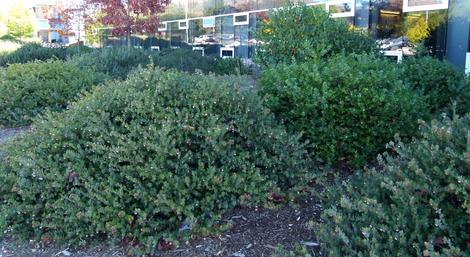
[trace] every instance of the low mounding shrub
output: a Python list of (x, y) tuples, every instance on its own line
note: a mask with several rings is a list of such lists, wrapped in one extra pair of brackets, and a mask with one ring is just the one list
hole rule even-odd
[(262, 65), (267, 66), (280, 63), (303, 62), (330, 56), (341, 52), (352, 53), (371, 53), (376, 52), (377, 47), (375, 41), (370, 37), (359, 32), (354, 31), (350, 29), (348, 24), (344, 22), (330, 17), (330, 14), (319, 8), (307, 6), (304, 4), (289, 4), (289, 5), (271, 12), (269, 16), (269, 20), (265, 20), (257, 31), (257, 37), (263, 44), (259, 45), (256, 60)]
[(226, 58), (224, 59), (220, 58), (216, 58), (216, 62), (213, 73), (220, 75), (238, 75), (249, 74), (250, 72), (250, 67), (245, 64), (240, 58)]
[(441, 111), (456, 102), (458, 113), (465, 113), (470, 111), (470, 83), (466, 79), (463, 71), (457, 71), (452, 64), (428, 56), (417, 58), (406, 58), (402, 65), (403, 75), (403, 79), (411, 85), (415, 89), (426, 96), (431, 110), (433, 113)]
[(114, 47), (110, 48), (99, 49), (87, 54), (83, 54), (78, 56), (74, 56), (70, 61), (82, 68), (89, 68), (96, 71), (105, 73), (114, 78), (126, 78), (129, 73), (140, 65), (144, 67), (152, 62), (158, 66), (167, 69), (175, 69), (180, 71), (193, 72), (199, 71), (207, 74), (211, 72), (219, 75), (248, 74), (248, 69), (240, 59), (225, 59), (203, 56), (199, 53), (188, 49), (166, 49), (158, 54), (148, 50), (123, 47)]
[[(68, 48), (64, 47), (54, 48), (44, 47), (39, 44), (35, 43), (29, 43), (25, 44), (16, 50), (8, 54), (0, 55), (0, 66), (6, 66), (9, 64), (21, 63), (25, 63), (37, 60), (41, 60), (44, 61), (49, 59), (53, 59), (65, 60), (69, 56), (73, 55), (78, 54), (78, 49), (74, 48)], [(87, 47), (82, 47), (81, 51), (84, 52), (89, 51)]]
[(100, 87), (71, 105), (66, 112), (48, 114), (43, 121), (34, 124), (35, 132), (27, 135), (3, 149), (7, 156), (0, 165), (0, 230), (23, 236), (44, 236), (57, 240), (86, 241), (97, 235), (106, 235), (111, 239), (123, 239), (132, 240), (149, 252), (154, 251), (156, 243), (163, 238), (170, 240), (184, 236), (185, 232), (178, 232), (178, 228), (190, 225), (193, 230), (206, 229), (226, 210), (238, 204), (264, 202), (269, 191), (285, 190), (306, 181), (316, 170), (310, 166), (311, 160), (303, 145), (298, 143), (299, 137), (288, 134), (268, 110), (264, 108), (255, 94), (219, 82), (218, 78), (211, 75), (193, 75), (178, 72), (147, 69), (133, 74), (125, 81), (114, 81)]
[(447, 256), (470, 256), (470, 144), (470, 114), (462, 118), (446, 119), (441, 122), (435, 121), (428, 125), (423, 125), (421, 129), (422, 137), (409, 144), (397, 143), (389, 145), (396, 154), (395, 158), (387, 155), (379, 159), (379, 164), (383, 167), (378, 170), (373, 169), (357, 175), (350, 181), (330, 189), (325, 195), (326, 202), (323, 222), (317, 234), (331, 256)]
[(151, 51), (126, 47), (114, 47), (110, 48), (104, 48), (95, 50), (89, 53), (88, 53), (75, 56), (69, 61), (82, 68), (86, 68), (107, 74), (114, 78), (126, 78), (129, 73), (140, 65), (144, 67), (150, 63), (152, 59), (155, 59), (156, 54), (152, 53)]
[(59, 60), (51, 60), (44, 62), (39, 61), (23, 64), (12, 64), (0, 72), (0, 127), (4, 126), (7, 127), (29, 124), (35, 116), (42, 113), (48, 108), (54, 111), (64, 109), (67, 105), (68, 101), (75, 97), (78, 93), (104, 81), (107, 78), (102, 74), (82, 70), (75, 66)]
[(215, 65), (214, 58), (202, 56), (201, 54), (190, 49), (178, 48), (180, 49), (165, 49), (160, 52), (156, 64), (160, 67), (168, 69), (175, 69), (181, 71), (192, 72), (199, 71), (207, 74), (213, 70)]
[(240, 59), (224, 59), (207, 56), (203, 56), (199, 53), (188, 49), (179, 48), (181, 49), (168, 49), (161, 51), (156, 62), (157, 65), (163, 68), (174, 69), (181, 71), (193, 72), (198, 71), (207, 74), (211, 72), (220, 75), (232, 75), (247, 74), (249, 70)]
[(371, 56), (353, 55), (347, 57), (340, 55), (324, 61), (290, 65), (284, 64), (267, 69), (261, 75), (259, 93), (266, 98), (266, 104), (287, 126), (291, 131), (302, 132), (304, 137), (316, 145), (316, 151), (320, 157), (329, 162), (335, 162), (339, 160), (345, 160), (358, 166), (383, 151), (386, 143), (397, 133), (406, 138), (411, 137), (417, 129), (417, 119), (427, 116), (426, 106), (423, 99), (400, 81), (400, 73), (396, 65), (388, 61)]

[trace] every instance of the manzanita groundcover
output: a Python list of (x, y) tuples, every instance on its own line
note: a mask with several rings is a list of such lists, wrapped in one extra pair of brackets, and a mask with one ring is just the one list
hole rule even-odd
[(115, 81), (99, 87), (76, 102), (65, 113), (49, 113), (45, 118), (34, 123), (35, 132), (12, 143), (4, 149), (6, 156), (0, 163), (0, 229), (16, 235), (44, 237), (78, 243), (85, 242), (99, 235), (105, 235), (111, 239), (132, 241), (145, 252), (153, 252), (159, 240), (174, 240), (186, 234), (178, 229), (188, 225), (195, 231), (210, 228), (223, 212), (239, 204), (264, 202), (269, 192), (290, 189), (303, 184), (316, 174), (311, 158), (298, 136), (288, 134), (251, 91), (240, 92), (235, 86), (224, 83), (218, 77), (157, 70), (150, 68), (131, 75), (126, 81)]

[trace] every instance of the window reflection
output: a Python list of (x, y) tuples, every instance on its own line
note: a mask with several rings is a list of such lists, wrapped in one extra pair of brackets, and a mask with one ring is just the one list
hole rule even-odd
[[(222, 48), (232, 48), (235, 55), (239, 57), (249, 58), (253, 56), (257, 42), (255, 32), (260, 23), (269, 18), (266, 9), (281, 7), (285, 4), (284, 0), (172, 0), (170, 5), (160, 17), (162, 21), (168, 21), (161, 25), (156, 36), (149, 44), (162, 48), (169, 47), (188, 47), (196, 50), (203, 49), (205, 55), (220, 55)], [(444, 56), (447, 16), (447, 9), (428, 11), (411, 11), (415, 9), (403, 9), (405, 4), (411, 7), (426, 4), (432, 5), (441, 4), (446, 1), (440, 0), (330, 0), (305, 0), (304, 3), (315, 4), (326, 9), (337, 19), (341, 19), (351, 24), (351, 28), (368, 31), (376, 39), (383, 51), (400, 50), (411, 55), (418, 44), (423, 44), (429, 48), (431, 53), (440, 57)], [(108, 41), (114, 39), (110, 37)]]

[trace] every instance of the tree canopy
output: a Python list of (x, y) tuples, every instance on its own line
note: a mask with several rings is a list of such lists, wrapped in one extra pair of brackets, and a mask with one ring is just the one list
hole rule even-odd
[(31, 9), (27, 7), (23, 0), (15, 2), (8, 11), (2, 13), (3, 18), (0, 18), (0, 23), (4, 23), (1, 26), (6, 34), (12, 37), (19, 38), (31, 37), (35, 29), (35, 18), (34, 13)]
[(159, 22), (158, 14), (162, 13), (168, 5), (170, 1), (168, 0), (156, 0), (152, 1), (142, 0), (85, 0), (85, 8), (88, 10), (92, 9), (100, 13), (99, 19), (97, 21), (105, 26), (112, 28), (113, 35), (128, 36), (135, 33), (150, 34), (156, 33)]

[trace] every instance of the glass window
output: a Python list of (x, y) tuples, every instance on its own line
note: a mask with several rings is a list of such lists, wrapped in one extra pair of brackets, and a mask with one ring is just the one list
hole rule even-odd
[(416, 12), (404, 12), (403, 7), (404, 0), (375, 0), (371, 2), (371, 10), (369, 14), (370, 29), (373, 36), (378, 39), (378, 43), (383, 51), (392, 51), (399, 50), (403, 51), (404, 55), (412, 55), (417, 45), (423, 44), (429, 49), (430, 53), (440, 58), (444, 56), (447, 15), (447, 10), (422, 11)]
[(160, 15), (160, 19), (163, 21), (169, 21), (179, 19), (185, 19), (186, 17), (185, 2), (188, 0), (172, 0), (168, 6), (166, 7), (164, 12)]
[(233, 18), (232, 14), (227, 16), (223, 16), (217, 17), (215, 19), (215, 36), (216, 40), (220, 42), (221, 45), (226, 46), (233, 46), (234, 42), (234, 33)]
[(404, 0), (403, 7), (404, 12), (419, 11), (434, 10), (443, 9), (447, 9), (448, 7), (448, 1), (450, 0)]
[(187, 30), (179, 29), (179, 22), (169, 22), (167, 25), (167, 31), (170, 43), (170, 47), (185, 47), (187, 44)]

